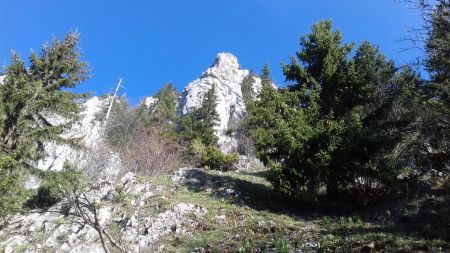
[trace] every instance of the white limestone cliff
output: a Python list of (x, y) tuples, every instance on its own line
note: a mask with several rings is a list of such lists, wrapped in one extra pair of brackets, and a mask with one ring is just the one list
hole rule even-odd
[[(87, 154), (90, 153), (96, 153), (100, 147), (103, 123), (97, 116), (107, 105), (109, 100), (107, 99), (101, 99), (95, 96), (86, 101), (82, 106), (82, 111), (80, 115), (80, 120), (73, 125), (63, 136), (67, 138), (81, 138), (81, 143), (85, 149), (81, 150), (77, 150), (68, 145), (63, 145), (50, 142), (44, 144), (47, 155), (45, 159), (38, 161), (37, 168), (44, 170), (53, 170), (58, 171), (62, 169), (66, 161), (80, 168), (82, 168), (89, 162)], [(104, 172), (107, 177), (112, 176), (116, 173), (120, 164), (118, 155), (109, 150), (102, 150), (103, 154), (108, 155), (109, 164), (105, 164), (105, 169), (109, 170)], [(53, 117), (49, 121), (58, 121), (57, 117)]]
[[(216, 109), (219, 115), (218, 125), (215, 129), (216, 133), (219, 138), (219, 147), (225, 152), (236, 150), (238, 143), (239, 136), (236, 134), (229, 135), (226, 131), (243, 120), (246, 114), (246, 110), (241, 89), (242, 80), (251, 73), (247, 70), (241, 69), (236, 57), (229, 53), (219, 53), (216, 58), (214, 64), (204, 72), (200, 77), (189, 84), (184, 90), (181, 97), (180, 106), (180, 110), (183, 115), (190, 113), (194, 109), (200, 107), (205, 93), (215, 84), (217, 92), (217, 105)], [(254, 89), (255, 94), (259, 93), (261, 86), (261, 79), (255, 76)]]

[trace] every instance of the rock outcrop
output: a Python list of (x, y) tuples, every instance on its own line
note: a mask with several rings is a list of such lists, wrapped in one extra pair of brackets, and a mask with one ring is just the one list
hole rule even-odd
[[(195, 217), (202, 217), (208, 210), (192, 203), (177, 203), (161, 211), (157, 208), (158, 213), (153, 213), (152, 205), (161, 201), (162, 197), (158, 197), (164, 189), (146, 182), (140, 182), (131, 172), (120, 178), (117, 174), (121, 165), (118, 155), (101, 144), (102, 134), (104, 125), (98, 114), (108, 106), (108, 99), (93, 97), (84, 102), (80, 120), (76, 123), (63, 135), (67, 138), (80, 138), (85, 148), (81, 151), (69, 146), (50, 142), (45, 144), (46, 158), (37, 162), (37, 167), (43, 170), (61, 170), (66, 160), (84, 170), (89, 177), (92, 169), (98, 181), (99, 186), (89, 193), (88, 198), (97, 203), (102, 203), (98, 211), (101, 227), (117, 231), (120, 241), (131, 252), (138, 252), (143, 249), (154, 251), (158, 251), (158, 240), (169, 234), (182, 235), (191, 233), (192, 228), (197, 227)], [(0, 231), (0, 251), (11, 252), (21, 251), (28, 252), (103, 252), (96, 230), (85, 224), (81, 224), (79, 218), (65, 215), (63, 211), (66, 199), (45, 210), (33, 210), (28, 213), (15, 215)], [(244, 79), (250, 75), (250, 71), (241, 69), (235, 56), (228, 53), (218, 53), (214, 64), (203, 73), (200, 78), (190, 83), (185, 89), (178, 102), (181, 114), (185, 115), (200, 107), (205, 94), (215, 83), (217, 90), (217, 109), (219, 120), (215, 131), (219, 139), (219, 146), (225, 153), (236, 150), (240, 134), (228, 131), (240, 124), (246, 115), (246, 110), (241, 87)], [(203, 175), (200, 170), (178, 170), (171, 179), (175, 182), (179, 183), (204, 184), (198, 177)], [(241, 194), (233, 188), (227, 187), (215, 193), (214, 198), (237, 199)], [(142, 103), (152, 112), (159, 101), (153, 97), (148, 97)], [(36, 189), (40, 183), (38, 178), (30, 177), (26, 184), (27, 189)], [(261, 91), (261, 80), (255, 76), (253, 85), (254, 95)], [(47, 118), (56, 124), (65, 120), (54, 115)], [(244, 171), (248, 167), (243, 161), (241, 166)], [(204, 183), (213, 182), (211, 178)]]
[[(197, 225), (195, 217), (201, 217), (207, 213), (207, 209), (191, 203), (178, 203), (163, 210), (152, 208), (160, 197), (161, 193), (165, 191), (164, 187), (153, 185), (147, 182), (138, 180), (132, 173), (128, 173), (116, 181), (104, 181), (87, 193), (87, 197), (91, 202), (100, 203), (98, 211), (99, 225), (113, 235), (128, 252), (165, 252), (159, 249), (158, 243), (161, 238), (169, 234), (178, 235), (190, 234)], [(65, 215), (64, 208), (65, 202), (63, 201), (45, 210), (33, 210), (27, 213), (12, 217), (8, 224), (0, 230), (0, 252), (10, 253), (15, 252), (69, 252), (73, 253), (96, 252), (104, 252), (97, 231), (76, 216)], [(111, 250), (116, 248), (109, 246)]]
[[(246, 115), (246, 110), (241, 89), (241, 85), (245, 77), (250, 76), (250, 71), (241, 69), (235, 56), (229, 53), (219, 53), (216, 58), (214, 64), (203, 73), (200, 78), (190, 83), (184, 90), (181, 97), (180, 108), (182, 114), (188, 114), (194, 109), (200, 107), (205, 93), (215, 84), (217, 91), (217, 105), (216, 109), (219, 115), (219, 120), (218, 125), (215, 130), (219, 140), (219, 146), (225, 152), (229, 152), (236, 149), (239, 137), (238, 134), (230, 134), (228, 130), (239, 124)], [(261, 81), (259, 77), (254, 77), (255, 81), (253, 85), (255, 95), (260, 92), (261, 86)]]
[[(98, 114), (107, 107), (109, 100), (107, 99), (101, 99), (95, 96), (86, 101), (82, 106), (82, 111), (80, 115), (80, 121), (76, 122), (62, 137), (73, 139), (77, 138), (81, 139), (81, 144), (86, 148), (83, 150), (78, 150), (68, 145), (63, 145), (50, 142), (44, 144), (47, 155), (45, 159), (38, 161), (37, 168), (44, 170), (53, 170), (58, 171), (62, 169), (65, 162), (68, 162), (75, 165), (80, 168), (85, 166), (89, 159), (88, 155), (97, 153), (101, 147), (101, 138), (103, 127), (103, 123), (101, 119), (98, 119)], [(116, 174), (120, 163), (119, 157), (116, 154), (109, 150), (101, 150), (103, 155), (108, 156), (107, 160), (110, 161), (105, 166), (104, 176), (112, 176)], [(53, 121), (56, 125), (58, 120), (63, 120), (56, 117), (49, 117), (49, 121)]]

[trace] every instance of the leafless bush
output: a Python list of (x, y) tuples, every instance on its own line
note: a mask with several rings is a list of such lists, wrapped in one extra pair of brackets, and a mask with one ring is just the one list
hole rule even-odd
[(151, 124), (152, 116), (148, 111), (139, 108), (117, 110), (113, 113), (105, 128), (105, 141), (114, 150), (119, 154), (122, 164), (122, 173), (129, 172), (129, 171), (143, 175), (150, 176), (155, 176), (170, 172), (178, 168), (182, 159), (183, 149), (176, 137), (169, 137), (166, 130), (173, 128), (172, 124), (167, 124), (163, 126)]
[(178, 168), (181, 162), (183, 149), (178, 143), (177, 140), (164, 136), (162, 129), (151, 128), (147, 128), (141, 124), (140, 124), (135, 127), (133, 137), (131, 138), (131, 142), (127, 149), (122, 152), (124, 166), (127, 171), (131, 171), (149, 176), (156, 176), (170, 172)]
[(238, 150), (237, 150), (239, 153), (248, 157), (255, 157), (254, 148), (254, 143), (252, 139), (245, 133), (241, 133), (239, 137), (238, 148)]
[(233, 123), (233, 127), (236, 131), (236, 136), (238, 140), (237, 150), (235, 151), (239, 153), (239, 154), (244, 155), (250, 158), (255, 158), (255, 154), (254, 143), (252, 139), (250, 138), (249, 134), (249, 130), (247, 126), (245, 121), (239, 121)]
[(96, 182), (111, 179), (117, 176), (120, 169), (121, 164), (120, 157), (116, 153), (112, 151), (107, 143), (103, 140), (99, 140), (94, 146), (84, 150), (83, 156), (82, 158), (83, 164), (81, 164), (81, 171), (88, 177), (92, 179)]
[(87, 189), (77, 188), (72, 189), (64, 191), (65, 202), (61, 211), (62, 214), (74, 217), (78, 219), (74, 222), (82, 226), (89, 226), (97, 232), (102, 246), (105, 252), (107, 253), (111, 252), (108, 247), (105, 237), (109, 240), (110, 244), (121, 252), (127, 252), (108, 232), (105, 227), (101, 224), (99, 216), (98, 204), (95, 198), (90, 197), (89, 195), (94, 188)]

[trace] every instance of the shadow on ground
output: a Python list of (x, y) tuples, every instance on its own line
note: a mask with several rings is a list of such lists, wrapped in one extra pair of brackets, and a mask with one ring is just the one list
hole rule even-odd
[(348, 227), (346, 223), (341, 226), (335, 224), (325, 229), (324, 233), (344, 237), (355, 237), (370, 234), (384, 234), (396, 237), (397, 235), (429, 240), (445, 240), (450, 250), (450, 198), (448, 192), (435, 192), (442, 197), (424, 200), (414, 213), (403, 210), (408, 214), (392, 214), (385, 206), (381, 206), (356, 212), (352, 211), (338, 210), (308, 203), (295, 202), (276, 194), (270, 184), (260, 183), (250, 177), (261, 178), (267, 177), (268, 171), (252, 173), (242, 173), (245, 177), (241, 177), (224, 173), (211, 172), (198, 169), (194, 169), (187, 173), (184, 183), (192, 192), (208, 192), (212, 198), (224, 199), (230, 203), (242, 206), (247, 206), (255, 210), (287, 215), (296, 220), (301, 219), (306, 221), (321, 222), (323, 218), (331, 217), (332, 223), (339, 219), (357, 217), (367, 223), (375, 224), (375, 226), (365, 227), (366, 226)]
[[(283, 212), (293, 212), (295, 209), (285, 203), (282, 197), (274, 193), (272, 186), (261, 183), (258, 183), (242, 179), (225, 174), (211, 173), (207, 171), (199, 169), (194, 169), (187, 172), (183, 183), (190, 190), (194, 192), (199, 192), (206, 191), (210, 193), (211, 197), (219, 199), (225, 199), (230, 203), (242, 206), (245, 205), (258, 211)], [(258, 172), (256, 173), (247, 173), (242, 175), (246, 175), (263, 178), (268, 172)]]

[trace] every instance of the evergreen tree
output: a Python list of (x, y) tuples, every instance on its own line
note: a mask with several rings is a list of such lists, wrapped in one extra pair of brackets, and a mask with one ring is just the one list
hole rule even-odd
[(450, 76), (450, 0), (439, 0), (430, 15), (429, 25), (427, 32), (428, 32), (425, 46), (426, 52), (426, 60), (425, 64), (428, 71), (430, 72), (432, 81), (437, 84), (440, 84), (444, 87), (441, 87), (443, 94), (439, 97), (446, 100), (449, 105), (449, 93), (448, 89)]
[(162, 118), (170, 121), (174, 121), (176, 117), (177, 113), (177, 107), (178, 93), (175, 86), (171, 83), (167, 83), (161, 89), (155, 96), (158, 100), (156, 107), (155, 113), (157, 114), (159, 118)]
[(12, 173), (16, 164), (15, 160), (9, 156), (0, 156), (0, 224), (5, 223), (9, 214), (16, 210), (18, 210), (21, 208), (21, 204), (25, 201), (25, 197), (21, 188), (17, 186), (23, 182), (21, 175), (18, 173)]
[(190, 141), (195, 139), (199, 139), (207, 146), (211, 145), (216, 146), (218, 139), (214, 132), (214, 128), (217, 124), (219, 116), (216, 110), (217, 103), (216, 86), (214, 83), (211, 87), (205, 94), (200, 108), (194, 110), (189, 114), (184, 116), (182, 120), (181, 127), (182, 134), (186, 139)]
[[(374, 186), (384, 186), (386, 190), (393, 185), (403, 161), (393, 156), (389, 157), (399, 144), (403, 137), (403, 130), (411, 124), (410, 110), (404, 102), (404, 93), (417, 83), (415, 74), (407, 70), (403, 72), (396, 69), (392, 62), (386, 60), (377, 48), (365, 42), (357, 49), (355, 56), (349, 57), (353, 44), (342, 43), (342, 35), (337, 31), (332, 31), (331, 21), (322, 21), (314, 26), (311, 34), (301, 37), (301, 50), (297, 55), (298, 59), (292, 58), (290, 64), (282, 66), (287, 80), (295, 82), (285, 89), (275, 90), (269, 85), (263, 85), (263, 89), (255, 111), (248, 120), (258, 156), (271, 168), (272, 174), (270, 179), (277, 190), (290, 196), (315, 199), (322, 190), (330, 197), (337, 198), (344, 193), (356, 192), (367, 196), (376, 192)], [(268, 69), (264, 69), (263, 82), (267, 83)]]
[(255, 82), (254, 75), (251, 73), (245, 77), (241, 85), (241, 90), (243, 98), (244, 103), (246, 107), (247, 111), (251, 110), (252, 105), (255, 99), (256, 99), (256, 95), (254, 89), (254, 84)]
[(288, 81), (296, 82), (290, 86), (291, 90), (298, 90), (313, 89), (320, 87), (320, 96), (322, 107), (322, 114), (325, 115), (331, 112), (332, 105), (335, 99), (338, 87), (337, 86), (348, 55), (353, 48), (353, 44), (342, 43), (342, 35), (340, 31), (333, 31), (331, 20), (319, 22), (313, 26), (311, 34), (306, 35), (301, 38), (300, 43), (303, 49), (297, 55), (298, 61), (295, 57), (291, 57), (291, 63), (287, 65), (283, 65), (283, 73)]
[[(85, 94), (75, 94), (68, 90), (88, 78), (87, 64), (80, 61), (80, 54), (78, 50), (78, 33), (69, 33), (62, 42), (54, 39), (52, 45), (45, 44), (40, 55), (32, 53), (30, 57), (30, 67), (26, 68), (24, 62), (13, 52), (11, 56), (11, 64), (6, 68), (4, 82), (0, 89), (1, 120), (0, 139), (2, 155), (11, 156), (21, 165), (31, 166), (30, 162), (40, 158), (44, 155), (43, 144), (50, 141), (61, 143), (73, 143), (72, 141), (61, 137), (62, 133), (77, 119), (80, 108), (77, 100), (85, 97)], [(57, 123), (50, 121), (51, 117), (60, 117), (64, 119)]]
[(231, 168), (233, 163), (237, 161), (239, 157), (239, 153), (224, 154), (218, 147), (218, 138), (215, 134), (214, 128), (219, 120), (219, 116), (216, 110), (217, 104), (216, 85), (213, 83), (210, 89), (205, 94), (203, 98), (201, 107), (184, 116), (181, 122), (181, 135), (190, 142), (188, 149), (188, 153), (192, 156), (190, 160), (196, 164), (196, 166), (202, 166), (206, 168), (214, 169), (227, 170)]
[(40, 55), (32, 53), (30, 57), (30, 64), (28, 68), (18, 55), (13, 52), (11, 56), (11, 64), (5, 68), (5, 77), (0, 89), (0, 217), (4, 218), (12, 211), (20, 208), (25, 199), (24, 192), (21, 186), (23, 177), (28, 172), (25, 168), (33, 168), (37, 161), (45, 156), (44, 143), (51, 142), (73, 145), (77, 143), (76, 139), (63, 138), (62, 134), (77, 120), (80, 110), (79, 100), (86, 97), (86, 94), (74, 94), (69, 90), (88, 78), (87, 64), (80, 61), (80, 55), (78, 47), (78, 34), (70, 33), (61, 41), (54, 39), (51, 45), (45, 44)]
[(271, 81), (270, 78), (270, 69), (268, 64), (265, 64), (263, 68), (262, 74), (261, 77), (263, 83), (267, 83), (267, 82)]
[(427, 136), (428, 142), (433, 149), (429, 157), (432, 163), (434, 168), (440, 170), (445, 167), (450, 168), (450, 1), (446, 0), (439, 0), (427, 18), (429, 26), (427, 27), (427, 37), (425, 45), (426, 58), (425, 61), (425, 66), (431, 77), (430, 83), (426, 87), (426, 96), (425, 103), (422, 108), (425, 114), (422, 126), (422, 133)]

